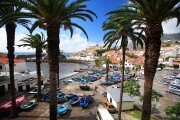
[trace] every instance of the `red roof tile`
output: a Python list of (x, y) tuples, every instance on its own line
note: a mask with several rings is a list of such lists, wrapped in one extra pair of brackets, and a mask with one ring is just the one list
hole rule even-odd
[(119, 63), (120, 60), (118, 60), (112, 57), (109, 57), (110, 61), (114, 63)]
[[(8, 60), (9, 62), (8, 58), (0, 58), (0, 63), (7, 64), (8, 64)], [(24, 60), (18, 59), (14, 59), (14, 63), (25, 62)]]

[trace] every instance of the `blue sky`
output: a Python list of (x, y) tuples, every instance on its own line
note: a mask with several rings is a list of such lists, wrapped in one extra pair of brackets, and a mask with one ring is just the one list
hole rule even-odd
[(102, 29), (102, 24), (106, 19), (108, 17), (104, 15), (110, 11), (117, 9), (120, 4), (128, 3), (127, 2), (127, 0), (92, 0), (89, 2), (87, 2), (88, 8), (89, 9), (93, 11), (97, 14), (98, 18), (96, 19), (95, 17), (94, 22), (89, 21), (85, 22), (78, 21), (76, 22), (81, 23), (81, 25), (85, 28), (88, 33), (89, 37), (92, 42), (102, 42), (103, 34), (104, 36), (104, 31)]
[[(72, 38), (70, 38), (69, 31), (65, 31), (62, 29), (61, 28), (60, 39), (60, 49), (66, 52), (77, 52), (82, 50), (88, 47), (89, 46), (98, 44), (99, 45), (103, 45), (103, 36), (105, 33), (102, 29), (102, 23), (106, 20), (107, 16), (105, 16), (106, 13), (113, 10), (117, 9), (120, 5), (129, 2), (126, 0), (90, 0), (90, 1), (85, 3), (88, 5), (88, 9), (89, 9), (96, 13), (98, 17), (97, 20), (94, 16), (94, 22), (92, 22), (89, 20), (88, 20), (85, 22), (77, 19), (73, 20), (75, 22), (82, 26), (86, 31), (89, 37), (89, 42), (84, 35), (80, 30), (75, 28), (74, 30), (74, 34)], [(163, 23), (164, 31), (164, 33), (176, 33), (180, 31), (180, 24), (177, 28), (176, 25), (176, 19), (174, 19)], [(28, 32), (25, 28), (18, 26), (16, 30), (16, 39), (15, 44), (18, 45), (22, 43), (19, 40), (23, 38)], [(2, 28), (0, 30), (0, 37), (1, 41), (0, 48), (0, 52), (7, 52), (6, 45), (6, 35), (5, 30), (6, 29)], [(32, 49), (24, 48), (15, 46), (15, 52), (34, 52), (34, 50)], [(33, 34), (43, 32), (45, 35), (46, 33), (46, 32), (42, 30), (38, 29)]]

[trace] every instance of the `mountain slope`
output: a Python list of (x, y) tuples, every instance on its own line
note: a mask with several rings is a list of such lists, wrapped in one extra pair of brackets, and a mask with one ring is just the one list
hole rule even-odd
[(180, 33), (176, 33), (174, 34), (164, 34), (161, 39), (163, 40), (161, 41), (169, 40), (176, 41), (180, 41)]

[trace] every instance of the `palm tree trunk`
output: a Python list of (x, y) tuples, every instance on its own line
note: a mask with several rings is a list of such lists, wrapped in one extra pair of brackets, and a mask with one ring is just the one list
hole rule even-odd
[(150, 120), (151, 108), (151, 106), (152, 90), (154, 75), (155, 77), (156, 69), (158, 64), (158, 60), (160, 55), (161, 42), (160, 37), (161, 39), (162, 28), (161, 23), (150, 24), (148, 25), (148, 29), (146, 33), (147, 39), (145, 45), (145, 55), (144, 72), (144, 76), (145, 80), (144, 87), (144, 96), (142, 112), (142, 116), (141, 120)]
[(12, 107), (10, 117), (10, 118), (14, 118), (18, 116), (16, 109), (16, 91), (15, 87), (14, 74), (14, 50), (15, 34), (16, 24), (13, 22), (9, 22), (11, 23), (6, 24), (7, 41), (8, 56), (9, 62), (10, 78), (11, 91), (11, 95), (12, 99), (11, 97)]
[(38, 87), (37, 100), (39, 102), (41, 98), (41, 56), (42, 50), (36, 50), (36, 65), (38, 80)]
[(60, 83), (59, 76), (59, 72), (58, 70), (57, 77), (57, 84), (58, 86), (56, 87), (60, 88)]
[[(57, 75), (57, 83), (58, 87), (57, 85), (58, 89), (60, 86), (59, 73), (59, 66), (60, 62), (58, 62)], [(59, 54), (60, 54), (59, 52), (58, 56), (59, 58)]]
[(122, 47), (122, 68), (121, 81), (120, 95), (120, 99), (119, 108), (118, 115), (118, 119), (121, 120), (122, 104), (123, 92), (124, 75), (125, 64), (124, 66), (125, 62), (125, 48), (126, 50), (125, 45), (124, 39), (125, 41), (125, 36), (122, 36), (122, 43), (121, 41)]
[(48, 23), (47, 26), (47, 34), (48, 50), (48, 60), (49, 64), (50, 80), (50, 120), (57, 120), (57, 100), (56, 102), (57, 96), (57, 72), (59, 68), (59, 40), (60, 26), (53, 25), (52, 23)]

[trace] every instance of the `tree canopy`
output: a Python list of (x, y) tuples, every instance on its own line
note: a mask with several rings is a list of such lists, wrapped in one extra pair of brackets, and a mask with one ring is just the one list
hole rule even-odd
[(140, 86), (136, 81), (132, 80), (128, 81), (125, 85), (124, 83), (124, 92), (126, 92), (130, 94), (130, 96), (139, 96), (140, 94)]
[(180, 102), (178, 102), (173, 106), (168, 106), (165, 110), (166, 115), (172, 119), (170, 120), (179, 120), (180, 118)]

